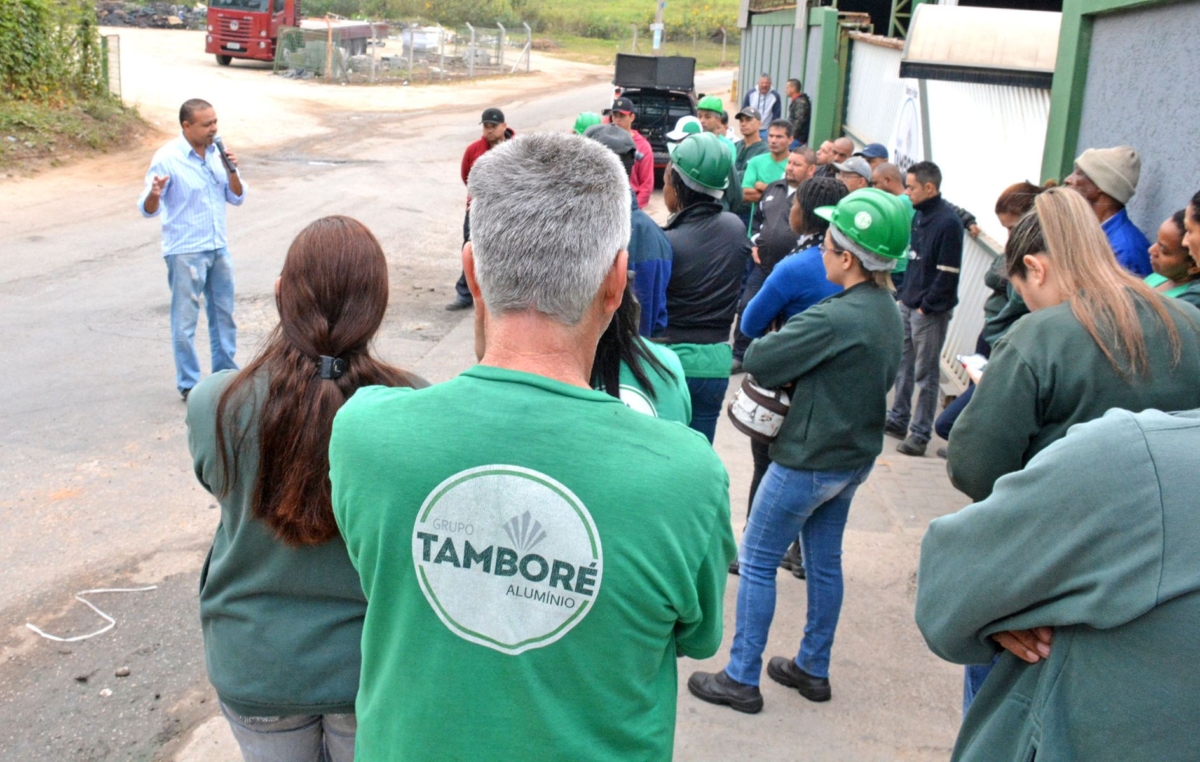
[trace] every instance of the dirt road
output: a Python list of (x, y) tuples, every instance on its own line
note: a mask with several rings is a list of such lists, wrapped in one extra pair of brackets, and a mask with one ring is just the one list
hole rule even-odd
[[(249, 190), (246, 203), (228, 214), (238, 292), (239, 360), (246, 361), (274, 321), (272, 287), (289, 241), (307, 222), (326, 214), (352, 214), (374, 230), (389, 257), (392, 301), (378, 344), (384, 357), (440, 381), (471, 361), (461, 313), (444, 312), (457, 275), (464, 193), (457, 171), (462, 149), (478, 135), (478, 114), (485, 106), (501, 104), (516, 130), (567, 129), (578, 111), (599, 109), (611, 95), (607, 70), (535, 57), (541, 75), (439, 87), (355, 88), (279, 79), (261, 66), (216, 67), (195, 33), (121, 30), (125, 96), (164, 131), (126, 150), (25, 179), (0, 182), (0, 423), (0, 553), (9, 571), (0, 597), (0, 712), (8, 721), (0, 737), (0, 758), (30, 760), (136, 760), (170, 757), (185, 731), (214, 712), (204, 672), (195, 604), (196, 576), (218, 517), (213, 500), (196, 484), (187, 452), (182, 404), (174, 388), (168, 329), (168, 299), (157, 220), (143, 220), (134, 207), (150, 154), (174, 134), (177, 105), (187, 97), (205, 97), (216, 105), (226, 143), (239, 152)], [(801, 728), (835, 733), (834, 759), (893, 758), (934, 759), (945, 752), (955, 727), (955, 672), (924, 652), (911, 624), (908, 578), (920, 533), (884, 519), (867, 543), (879, 557), (865, 574), (871, 594), (854, 603), (895, 631), (899, 645), (874, 641), (861, 629), (847, 635), (848, 672), (869, 676), (882, 661), (889, 681), (916, 680), (886, 694), (890, 707), (864, 689), (832, 714), (809, 716)], [(681, 702), (680, 759), (726, 759), (723, 743), (760, 734), (743, 720)], [(40, 640), (23, 626), (29, 620), (51, 632), (74, 636), (99, 627), (97, 618), (70, 597), (77, 589), (159, 584), (153, 592), (97, 596), (96, 602), (119, 619), (113, 633), (80, 643), (59, 645)], [(722, 455), (734, 476), (735, 504), (741, 504), (749, 453), (728, 437)], [(783, 734), (755, 748), (794, 751), (795, 736), (785, 713), (761, 718)], [(728, 87), (730, 73), (703, 74), (697, 89), (712, 92)], [(779, 620), (792, 622), (802, 610), (792, 601)], [(203, 368), (207, 357), (203, 327), (196, 336)], [(120, 666), (130, 666), (130, 677), (114, 677)]]

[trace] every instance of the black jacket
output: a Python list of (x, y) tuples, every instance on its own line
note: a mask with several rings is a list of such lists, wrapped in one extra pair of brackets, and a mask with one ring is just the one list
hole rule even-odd
[(668, 327), (659, 335), (670, 343), (716, 344), (728, 341), (736, 309), (746, 262), (750, 255), (751, 245), (742, 222), (733, 214), (722, 211), (720, 204), (714, 201), (696, 204), (672, 215), (665, 228), (665, 233), (672, 246), (673, 258), (671, 277), (667, 287)]
[(759, 261), (765, 272), (769, 274), (775, 265), (794, 250), (798, 237), (790, 228), (790, 214), (793, 201), (786, 178), (768, 184), (763, 191), (762, 200), (757, 204), (751, 223), (752, 243), (758, 247)]
[(962, 254), (964, 231), (963, 223), (950, 205), (939, 195), (915, 205), (916, 212), (913, 222), (911, 245), (915, 258), (908, 266), (900, 294), (900, 300), (911, 309), (919, 309), (928, 314), (944, 313), (954, 308), (958, 301), (957, 293)]

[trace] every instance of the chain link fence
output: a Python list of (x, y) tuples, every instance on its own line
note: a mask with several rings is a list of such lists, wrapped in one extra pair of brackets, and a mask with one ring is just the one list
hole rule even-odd
[(317, 78), (333, 82), (355, 84), (408, 84), (487, 76), (507, 75), (530, 71), (531, 29), (523, 24), (514, 35), (502, 26), (480, 27), (469, 25), (457, 29), (434, 26), (403, 25), (382, 36), (383, 24), (368, 38), (349, 39), (335, 30), (331, 32), (290, 28), (281, 30), (276, 48), (275, 73), (292, 78)]

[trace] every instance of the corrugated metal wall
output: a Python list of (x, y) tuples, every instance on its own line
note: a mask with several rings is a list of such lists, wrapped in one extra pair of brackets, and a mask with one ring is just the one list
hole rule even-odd
[(757, 86), (758, 77), (765, 72), (771, 76), (773, 88), (783, 96), (784, 84), (788, 78), (801, 77), (803, 61), (803, 39), (794, 26), (794, 12), (784, 11), (750, 17), (750, 27), (744, 30), (739, 61), (739, 104), (745, 93)]
[(942, 193), (948, 200), (973, 212), (984, 232), (998, 242), (991, 251), (984, 240), (966, 239), (959, 290), (959, 303), (942, 352), (943, 366), (965, 389), (966, 377), (955, 357), (959, 354), (972, 354), (983, 323), (982, 305), (988, 295), (982, 280), (1007, 236), (994, 213), (995, 201), (1004, 188), (1023, 180), (1038, 182), (1050, 108), (1050, 90), (937, 81), (928, 81), (926, 90), (932, 157), (943, 173)]
[(822, 48), (822, 31), (820, 27), (810, 27), (808, 31), (808, 41), (806, 57), (804, 64), (804, 75), (801, 79), (805, 85), (805, 90), (811, 95), (815, 90), (815, 84), (819, 77), (819, 65)]
[(1024, 180), (1038, 182), (1049, 116), (1050, 90), (936, 81), (929, 81), (927, 85), (929, 129), (933, 160), (942, 169), (944, 177), (943, 190), (947, 197), (974, 212), (984, 230), (1000, 241), (1005, 241), (1004, 231), (993, 213), (996, 198), (1006, 186)]
[(887, 144), (896, 119), (898, 109), (904, 98), (905, 88), (899, 76), (899, 67), (902, 50), (873, 44), (859, 39), (852, 39), (850, 45), (850, 69), (844, 129), (862, 145), (873, 142)]

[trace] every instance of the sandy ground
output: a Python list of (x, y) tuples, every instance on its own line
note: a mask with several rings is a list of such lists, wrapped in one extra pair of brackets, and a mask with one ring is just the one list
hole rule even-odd
[[(478, 133), (478, 112), (500, 104), (517, 130), (568, 129), (578, 111), (600, 109), (612, 94), (605, 69), (535, 56), (538, 75), (434, 87), (343, 87), (275, 78), (264, 66), (217, 67), (196, 33), (121, 29), (125, 94), (162, 132), (144, 135), (139, 145), (29, 177), (0, 181), (0, 366), (0, 522), (0, 553), (9, 571), (0, 601), (0, 711), (9, 721), (0, 733), (0, 758), (57, 760), (236, 759), (227, 730), (214, 717), (213, 693), (204, 676), (194, 582), (219, 514), (192, 475), (181, 405), (173, 385), (158, 223), (141, 219), (134, 206), (152, 150), (172, 135), (179, 102), (201, 96), (215, 103), (227, 143), (240, 153), (250, 191), (245, 205), (229, 212), (230, 241), (238, 286), (239, 358), (244, 364), (275, 321), (271, 289), (288, 242), (303, 225), (322, 214), (352, 213), (376, 232), (389, 259), (392, 301), (377, 343), (382, 355), (437, 382), (471, 364), (471, 321), (443, 310), (457, 275), (464, 191), (457, 175), (461, 151)], [(680, 691), (676, 758), (684, 759), (944, 760), (957, 728), (960, 672), (928, 654), (912, 622), (913, 581), (920, 538), (928, 519), (962, 506), (938, 460), (895, 457), (888, 448), (856, 502), (846, 540), (847, 597), (834, 660), (835, 700), (819, 707), (766, 682), (767, 710), (753, 718), (699, 703)], [(96, 628), (96, 618), (70, 598), (77, 589), (159, 584), (158, 590), (105, 600), (119, 625), (108, 635), (65, 647), (41, 640), (22, 627), (29, 620), (52, 632), (76, 634)], [(730, 472), (736, 531), (740, 532), (751, 465), (747, 441), (722, 422), (716, 448)], [(784, 575), (769, 653), (793, 652), (803, 626), (804, 586)], [(702, 75), (697, 89), (716, 93), (729, 85), (728, 71)], [(731, 581), (726, 614), (726, 650), (732, 634), (736, 581)], [(720, 655), (704, 664), (680, 662), (681, 685), (693, 669), (724, 666)], [(196, 337), (203, 368), (208, 366), (203, 324)], [(132, 678), (112, 677), (119, 666), (132, 666)], [(658, 195), (649, 210), (662, 219)]]

